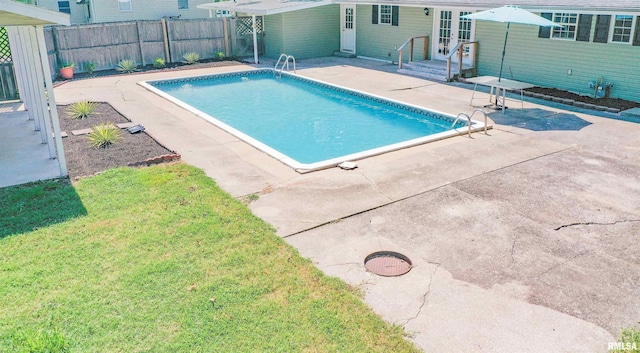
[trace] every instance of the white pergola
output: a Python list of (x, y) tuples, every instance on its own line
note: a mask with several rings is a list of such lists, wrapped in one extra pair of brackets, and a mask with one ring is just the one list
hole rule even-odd
[(70, 21), (69, 15), (9, 0), (0, 0), (0, 27), (6, 27), (20, 96), (30, 120), (33, 120), (35, 130), (40, 132), (42, 144), (47, 144), (50, 159), (57, 159), (61, 178), (68, 175), (54, 93), (51, 72), (47, 55), (43, 26), (56, 24), (69, 25)]
[(209, 16), (213, 18), (213, 11), (218, 10), (250, 14), (252, 16), (253, 34), (254, 63), (258, 65), (257, 32), (256, 16), (263, 16), (277, 14), (322, 6), (333, 3), (333, 0), (235, 0), (231, 1), (223, 1), (200, 5), (196, 6), (201, 9), (209, 10)]

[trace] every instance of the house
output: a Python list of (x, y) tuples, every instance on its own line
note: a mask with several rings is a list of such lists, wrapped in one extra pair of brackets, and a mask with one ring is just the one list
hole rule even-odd
[[(471, 46), (464, 49), (463, 61), (469, 65), (475, 57), (476, 74), (498, 76), (506, 28), (506, 24), (484, 21), (461, 20), (460, 15), (506, 5), (515, 5), (554, 21), (564, 27), (552, 28), (513, 24), (510, 28), (508, 48), (504, 63), (503, 77), (586, 94), (593, 94), (595, 82), (603, 82), (611, 96), (640, 102), (640, 1), (634, 0), (595, 1), (591, 0), (486, 0), (481, 3), (471, 0), (293, 0), (284, 2), (279, 0), (238, 0), (205, 4), (198, 7), (208, 10), (223, 10), (264, 17), (264, 42), (267, 57), (276, 58), (283, 52), (300, 59), (332, 55), (336, 52), (370, 59), (398, 62), (398, 49), (411, 37), (428, 37), (427, 47), (423, 48), (424, 39), (415, 41), (414, 53), (426, 52), (428, 61), (444, 61), (458, 42), (477, 42), (477, 53)], [(409, 56), (405, 54), (402, 60), (406, 62)]]
[(177, 17), (185, 19), (200, 18), (209, 17), (209, 12), (198, 8), (197, 5), (203, 4), (211, 2), (211, 0), (66, 0), (62, 1), (56, 0), (30, 0), (37, 5), (52, 10), (66, 13), (70, 15), (72, 24), (100, 23), (107, 22), (139, 20), (155, 20), (165, 17)]

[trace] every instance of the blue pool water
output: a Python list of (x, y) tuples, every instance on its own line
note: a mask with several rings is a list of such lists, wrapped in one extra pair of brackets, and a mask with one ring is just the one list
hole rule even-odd
[(194, 108), (199, 113), (204, 113), (301, 164), (311, 164), (343, 157), (451, 130), (452, 119), (447, 116), (408, 106), (291, 75), (274, 76), (271, 70), (259, 70), (239, 73), (215, 75), (205, 77), (147, 82), (154, 88)]

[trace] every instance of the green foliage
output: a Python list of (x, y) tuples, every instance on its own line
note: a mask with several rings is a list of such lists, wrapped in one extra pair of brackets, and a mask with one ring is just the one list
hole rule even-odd
[(106, 123), (104, 124), (100, 124), (93, 127), (93, 131), (87, 135), (87, 137), (91, 146), (94, 147), (106, 148), (122, 139), (122, 133), (120, 129), (112, 123)]
[(68, 105), (67, 117), (75, 119), (82, 119), (87, 118), (94, 112), (98, 105), (98, 103), (85, 100)]
[[(203, 171), (181, 163), (141, 168), (117, 168), (73, 183), (43, 184), (0, 189), (0, 233), (6, 228), (18, 229), (22, 232), (0, 240), (0, 352), (15, 352), (11, 337), (15, 331), (36, 332), (47, 325), (49, 316), (53, 316), (72, 352), (371, 352), (418, 352), (404, 337), (401, 327), (388, 325), (376, 315), (341, 281), (324, 275), (238, 200), (224, 192)], [(37, 203), (37, 212), (28, 207), (18, 214), (14, 204), (31, 193), (24, 207)], [(77, 200), (70, 202), (58, 197), (62, 191), (75, 193)], [(73, 215), (60, 217), (59, 212), (68, 208), (77, 209)], [(58, 220), (48, 223), (33, 220), (33, 216)], [(55, 331), (53, 327), (46, 335), (56, 343)], [(11, 219), (13, 223), (5, 227), (2, 219)]]
[(137, 71), (138, 67), (136, 62), (132, 60), (128, 59), (124, 59), (119, 61), (115, 71), (117, 71), (128, 74)]
[(154, 60), (153, 65), (156, 68), (163, 68), (166, 66), (166, 62), (165, 59), (159, 57)]
[(60, 68), (71, 68), (75, 67), (75, 63), (69, 62), (63, 62), (60, 64)]
[(219, 51), (221, 50), (214, 52), (214, 58), (220, 60), (224, 59), (226, 56), (224, 51)]
[(194, 52), (190, 52), (183, 55), (184, 63), (189, 64), (194, 64), (198, 62), (200, 58), (200, 56), (198, 53)]
[(619, 347), (623, 349), (616, 349), (610, 350), (610, 353), (640, 353), (640, 329), (635, 328), (631, 328), (623, 329), (620, 335), (619, 341), (617, 343), (622, 346)]
[(15, 332), (12, 336), (12, 351), (16, 353), (64, 353), (69, 352), (70, 345), (68, 340), (58, 327), (52, 325), (52, 327), (42, 330), (22, 330)]
[(91, 62), (87, 62), (83, 64), (83, 68), (85, 72), (89, 74), (93, 74), (94, 73), (96, 68), (96, 64)]

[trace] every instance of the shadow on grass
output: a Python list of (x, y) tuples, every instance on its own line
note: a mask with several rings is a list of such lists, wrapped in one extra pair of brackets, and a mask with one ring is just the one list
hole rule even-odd
[(74, 188), (67, 179), (55, 179), (10, 187), (0, 188), (0, 239), (10, 236), (28, 232), (88, 214)]

